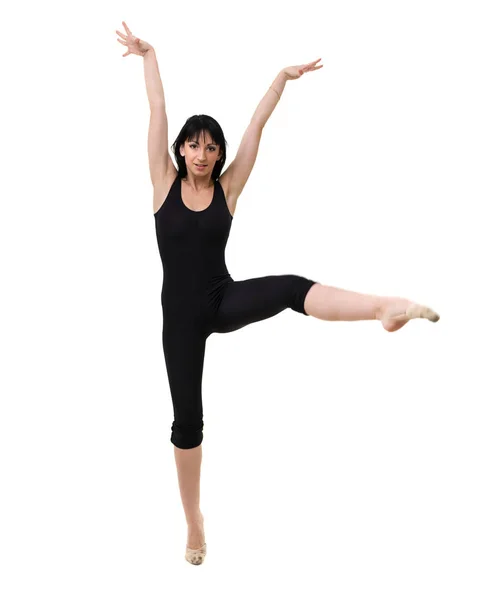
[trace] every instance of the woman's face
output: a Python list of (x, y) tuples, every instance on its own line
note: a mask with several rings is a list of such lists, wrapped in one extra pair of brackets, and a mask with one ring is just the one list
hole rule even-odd
[(215, 164), (221, 157), (221, 151), (219, 145), (214, 143), (209, 132), (204, 132), (198, 135), (193, 139), (188, 139), (180, 148), (180, 153), (185, 159), (187, 169), (191, 171), (196, 176), (210, 176), (214, 168)]

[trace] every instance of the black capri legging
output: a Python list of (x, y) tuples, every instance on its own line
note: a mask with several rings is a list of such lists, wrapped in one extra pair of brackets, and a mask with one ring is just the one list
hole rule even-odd
[(199, 446), (203, 439), (202, 379), (206, 339), (213, 333), (225, 333), (237, 330), (249, 324), (269, 318), (288, 308), (305, 315), (304, 303), (307, 293), (316, 282), (298, 275), (289, 274), (285, 275), (273, 275), (234, 282), (230, 276), (221, 276), (204, 292), (191, 294), (182, 301), (166, 291), (162, 297), (163, 311), (163, 347), (174, 412), (174, 420), (172, 426), (171, 442), (178, 448), (189, 449)]

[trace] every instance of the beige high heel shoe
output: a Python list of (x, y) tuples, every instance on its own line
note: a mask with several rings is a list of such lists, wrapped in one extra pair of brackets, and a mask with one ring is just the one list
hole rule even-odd
[(190, 563), (194, 565), (198, 565), (202, 564), (206, 555), (206, 543), (199, 549), (191, 549), (187, 547), (186, 550), (185, 559)]

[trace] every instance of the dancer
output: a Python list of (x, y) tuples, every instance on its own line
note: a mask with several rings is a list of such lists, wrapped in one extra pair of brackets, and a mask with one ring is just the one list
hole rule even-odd
[(206, 340), (213, 333), (227, 333), (273, 316), (289, 308), (301, 314), (325, 320), (379, 320), (387, 332), (397, 331), (413, 318), (425, 318), (435, 322), (440, 316), (429, 308), (400, 297), (372, 296), (325, 285), (298, 274), (271, 275), (236, 282), (227, 271), (224, 255), (238, 199), (255, 163), (263, 128), (279, 100), (287, 81), (300, 78), (304, 73), (319, 70), (318, 60), (307, 64), (287, 67), (280, 72), (259, 104), (241, 141), (236, 157), (223, 174), (221, 172), (226, 161), (226, 142), (220, 125), (209, 115), (195, 115), (186, 120), (172, 147), (178, 168), (174, 164), (168, 151), (167, 119), (163, 89), (154, 48), (146, 42), (135, 37), (123, 21), (126, 34), (116, 31), (128, 50), (123, 56), (134, 54), (144, 57), (144, 69), (150, 112), (148, 143), (149, 166), (154, 192), (153, 208), (158, 246), (163, 268), (163, 284), (161, 296), (163, 315), (162, 342), (174, 413), (171, 437), (175, 455), (181, 497), (188, 527), (186, 558), (191, 564), (201, 564), (206, 554), (203, 516), (200, 510), (200, 478), (203, 431), (202, 379)]

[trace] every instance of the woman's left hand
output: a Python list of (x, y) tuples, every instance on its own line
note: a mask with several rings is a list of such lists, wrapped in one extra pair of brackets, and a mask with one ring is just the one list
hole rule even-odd
[(314, 66), (322, 59), (320, 58), (310, 63), (296, 66), (291, 66), (287, 67), (283, 70), (288, 80), (297, 79), (302, 76), (305, 72), (312, 71), (320, 69), (324, 65)]

